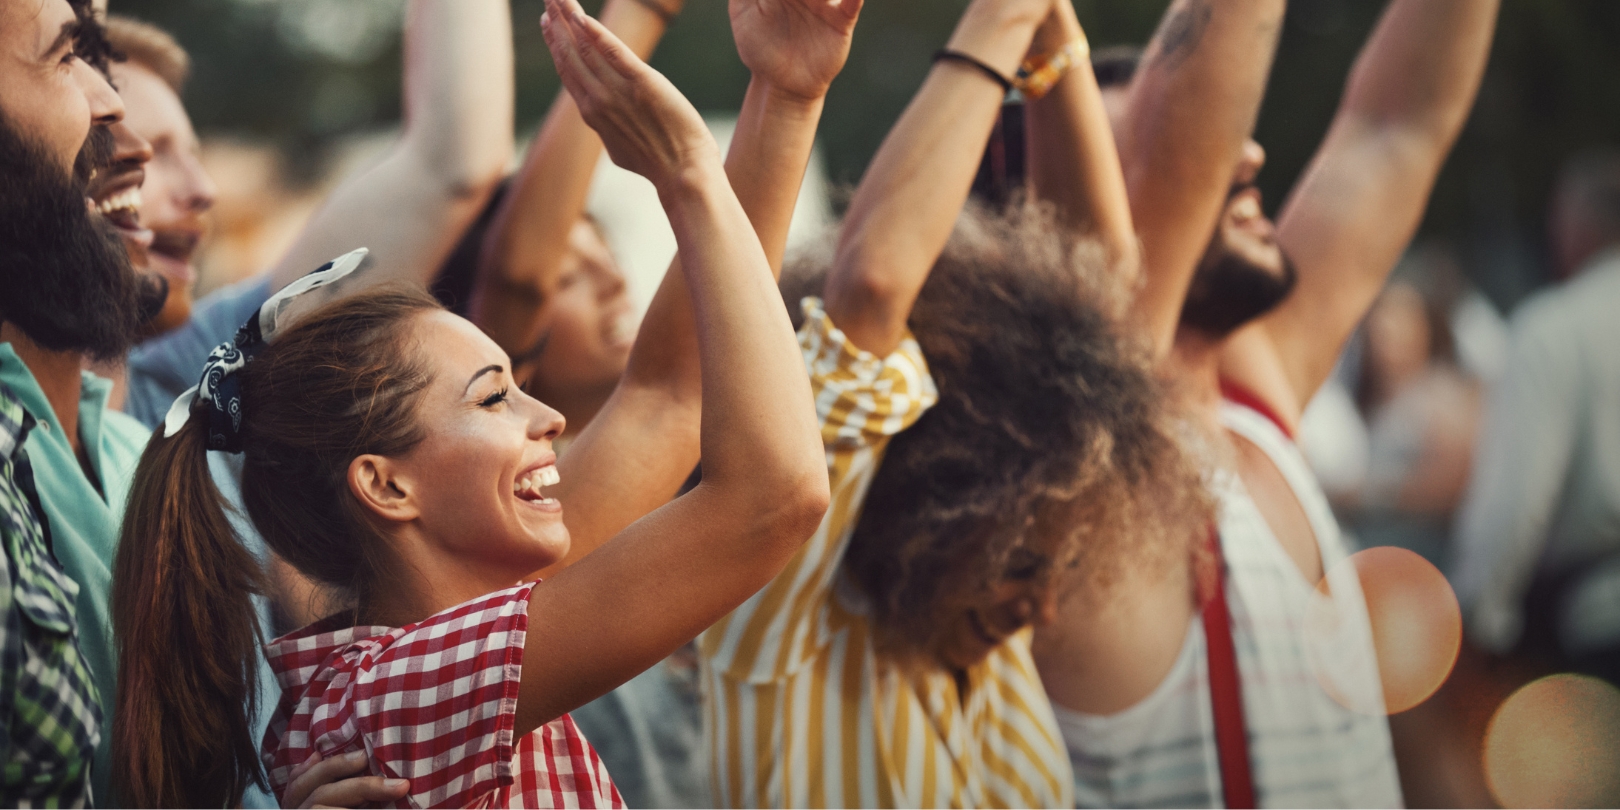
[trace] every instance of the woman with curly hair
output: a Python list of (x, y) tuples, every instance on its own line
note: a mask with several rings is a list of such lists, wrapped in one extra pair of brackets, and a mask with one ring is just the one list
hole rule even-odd
[[(1071, 806), (1074, 795), (1067, 757), (1030, 654), (1032, 625), (1047, 620), (1066, 585), (1093, 599), (1120, 566), (1184, 560), (1207, 517), (1197, 475), (1178, 453), (1145, 348), (1119, 329), (1136, 260), (1124, 184), (1080, 27), (1068, 0), (974, 0), (918, 94), (884, 143), (852, 200), (830, 267), (798, 268), (784, 285), (811, 377), (829, 469), (833, 501), (817, 533), (773, 582), (704, 635), (705, 693), (716, 802), (728, 806)], [(1031, 173), (1039, 205), (1002, 214), (962, 209), (1013, 69), (1027, 58)]]

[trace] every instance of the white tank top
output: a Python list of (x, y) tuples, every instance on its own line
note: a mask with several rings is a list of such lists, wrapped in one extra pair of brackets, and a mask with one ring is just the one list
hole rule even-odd
[[(1212, 487), (1220, 502), (1219, 529), (1226, 566), (1225, 585), (1239, 670), (1254, 784), (1260, 807), (1399, 807), (1402, 801), (1381, 692), (1365, 605), (1356, 577), (1333, 576), (1331, 597), (1317, 597), (1317, 613), (1310, 613), (1314, 585), (1305, 580), (1234, 473), (1223, 470), (1215, 473)], [(1154, 692), (1134, 706), (1110, 716), (1088, 715), (1054, 707), (1074, 768), (1077, 805), (1084, 807), (1220, 807), (1223, 799), (1209, 690), (1205, 637), (1201, 619), (1194, 617), (1176, 663)], [(1269, 419), (1252, 409), (1227, 402), (1220, 412), (1223, 424), (1264, 451), (1289, 483), (1310, 521), (1327, 570), (1347, 554), (1328, 503), (1296, 446)], [(1367, 714), (1344, 707), (1329, 690), (1350, 705), (1374, 710)], [(1335, 615), (1337, 622), (1308, 618)]]

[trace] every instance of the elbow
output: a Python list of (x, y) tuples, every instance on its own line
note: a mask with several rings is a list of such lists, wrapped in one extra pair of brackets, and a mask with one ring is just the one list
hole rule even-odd
[(864, 316), (890, 310), (902, 294), (901, 286), (893, 271), (896, 266), (895, 258), (870, 249), (859, 248), (848, 250), (841, 249), (836, 257), (823, 294), (829, 312), (857, 314)]
[(504, 178), (513, 150), (510, 140), (499, 146), (491, 145), (481, 148), (449, 148), (444, 145), (423, 143), (423, 138), (407, 134), (403, 149), (412, 154), (415, 165), (440, 191), (447, 199), (459, 201), (476, 201), (480, 208)]
[(788, 500), (784, 524), (790, 534), (799, 538), (795, 545), (800, 544), (817, 530), (829, 507), (831, 501), (829, 479), (824, 459), (818, 458), (814, 468), (805, 471), (793, 487), (793, 493)]
[(790, 557), (813, 535), (821, 523), (830, 503), (830, 488), (824, 460), (818, 458), (814, 467), (807, 467), (785, 476), (770, 486), (760, 488), (761, 535), (770, 537), (786, 557)]
[(447, 197), (458, 200), (475, 200), (481, 206), (493, 193), (504, 178), (507, 161), (503, 157), (500, 161), (491, 160), (485, 163), (468, 163), (441, 174), (440, 181)]

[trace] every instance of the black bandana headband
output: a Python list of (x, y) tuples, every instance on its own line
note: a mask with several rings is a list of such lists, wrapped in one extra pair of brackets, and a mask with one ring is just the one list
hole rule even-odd
[(280, 326), (277, 321), (284, 306), (293, 299), (310, 290), (340, 280), (355, 270), (368, 254), (367, 248), (360, 248), (323, 265), (270, 297), (238, 331), (233, 339), (217, 346), (209, 355), (198, 384), (180, 395), (171, 406), (164, 420), (164, 437), (171, 437), (187, 422), (198, 402), (206, 404), (208, 424), (207, 449), (236, 453), (242, 452), (242, 411), (240, 378), (236, 375), (276, 334)]

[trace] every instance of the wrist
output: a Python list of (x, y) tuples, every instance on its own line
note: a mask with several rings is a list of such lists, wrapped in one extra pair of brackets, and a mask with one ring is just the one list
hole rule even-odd
[(1015, 74), (1029, 48), (1034, 33), (1042, 17), (1020, 6), (1009, 8), (1005, 0), (977, 0), (965, 12), (947, 44), (945, 49), (970, 55), (1005, 76), (1010, 77)]
[(826, 88), (822, 87), (818, 91), (807, 93), (801, 90), (787, 88), (756, 74), (751, 77), (747, 92), (747, 97), (755, 98), (766, 113), (773, 116), (800, 119), (808, 118), (818, 120), (824, 105)]
[(1085, 39), (1085, 33), (1071, 6), (1064, 1), (1035, 32), (1027, 57), (1033, 59), (1050, 55), (1076, 39)]
[(657, 179), (649, 178), (666, 208), (671, 210), (704, 198), (718, 186), (730, 187), (718, 149), (710, 148), (691, 155)]

